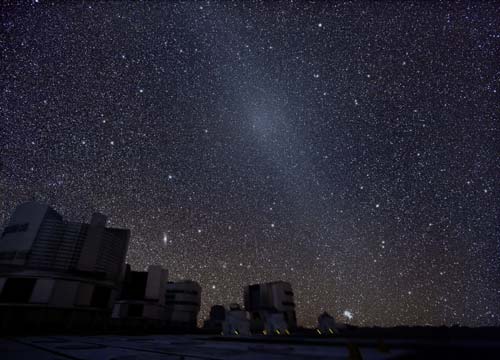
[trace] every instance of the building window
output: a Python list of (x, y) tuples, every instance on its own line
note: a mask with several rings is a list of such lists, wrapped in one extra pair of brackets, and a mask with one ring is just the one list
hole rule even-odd
[(143, 308), (144, 308), (143, 304), (129, 304), (128, 307), (128, 316), (131, 317), (141, 317), (143, 314)]
[(94, 289), (91, 300), (90, 306), (92, 307), (107, 308), (109, 303), (111, 292), (111, 288), (106, 287), (102, 286), (96, 286)]
[(165, 292), (168, 294), (185, 294), (198, 295), (198, 292), (193, 290), (180, 290), (170, 289)]
[(27, 231), (29, 224), (27, 223), (22, 224), (12, 225), (5, 228), (3, 232), (2, 237), (10, 233), (23, 232)]
[(3, 260), (11, 260), (15, 258), (16, 256), (16, 252), (12, 251), (8, 252), (1, 252), (0, 255), (0, 261)]
[(187, 305), (198, 306), (200, 305), (196, 302), (188, 301), (177, 301), (167, 300), (166, 299), (165, 304), (174, 305)]
[(28, 303), (31, 297), (32, 292), (36, 283), (36, 279), (30, 278), (10, 278), (7, 279), (2, 292), (0, 296), (0, 302), (21, 303)]

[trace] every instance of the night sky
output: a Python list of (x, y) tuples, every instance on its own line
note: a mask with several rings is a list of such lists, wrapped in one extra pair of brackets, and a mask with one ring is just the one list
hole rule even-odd
[(53, 205), (68, 220), (88, 221), (93, 210), (109, 214), (111, 226), (130, 228), (132, 234), (127, 261), (138, 271), (157, 263), (169, 269), (169, 279), (189, 278), (202, 284), (202, 318), (212, 304), (241, 303), (244, 284), (282, 279), (292, 283), (300, 323), (313, 326), (320, 311), (327, 310), (339, 320), (361, 325), (433, 324), (500, 325), (499, 124), (499, 93), (500, 21), (498, 2), (285, 2), (55, 2), (41, 1), (1, 4), (0, 223), (4, 224), (17, 204), (32, 198)]

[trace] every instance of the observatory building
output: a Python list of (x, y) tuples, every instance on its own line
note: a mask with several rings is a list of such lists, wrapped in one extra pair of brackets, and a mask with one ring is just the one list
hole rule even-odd
[(165, 296), (164, 296), (168, 275), (168, 271), (157, 265), (153, 265), (149, 266), (147, 271), (132, 271), (128, 264), (121, 292), (113, 308), (112, 321), (113, 325), (119, 328), (153, 330), (158, 329), (164, 324), (165, 312)]
[(287, 329), (292, 329), (296, 328), (297, 324), (294, 299), (294, 295), (290, 283), (281, 281), (267, 283), (250, 285), (244, 288), (244, 300), (245, 310), (250, 313), (251, 327), (251, 331), (262, 331), (269, 328), (278, 328), (272, 324), (278, 323), (278, 317), (282, 317), (282, 322), (286, 323)]
[(169, 329), (184, 330), (189, 330), (197, 327), (197, 317), (200, 309), (201, 299), (201, 288), (198, 283), (190, 280), (182, 280), (184, 281), (172, 282), (168, 282), (166, 286), (165, 298), (166, 312), (166, 324)]
[(106, 227), (107, 217), (99, 213), (93, 214), (90, 223), (66, 222), (59, 213), (49, 206), (36, 202), (28, 202), (17, 207), (0, 237), (0, 331), (15, 331), (16, 327), (47, 330), (54, 329), (58, 330), (86, 328), (99, 328), (107, 323), (124, 274), (125, 260), (130, 234), (129, 230)]

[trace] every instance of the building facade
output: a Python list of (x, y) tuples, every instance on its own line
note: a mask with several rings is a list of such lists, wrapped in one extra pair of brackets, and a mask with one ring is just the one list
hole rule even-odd
[(222, 334), (228, 336), (240, 336), (238, 335), (246, 336), (251, 336), (250, 327), (250, 322), (246, 311), (242, 310), (239, 304), (234, 303), (229, 305), (229, 310), (226, 311), (225, 319), (223, 323), (223, 327)]
[(125, 259), (130, 235), (129, 230), (106, 227), (107, 217), (99, 213), (93, 214), (90, 223), (66, 222), (59, 213), (49, 206), (35, 202), (28, 202), (17, 207), (0, 238), (0, 329), (5, 330), (16, 324), (24, 328), (28, 326), (34, 330), (38, 328), (46, 330), (70, 328), (75, 329), (85, 327), (95, 328), (106, 324), (111, 312), (112, 306), (119, 291), (119, 286), (124, 274)]
[(245, 287), (244, 292), (244, 300), (245, 310), (249, 312), (250, 316), (252, 332), (259, 332), (264, 330), (274, 323), (277, 316), (271, 314), (281, 314), (289, 330), (296, 328), (297, 324), (294, 299), (294, 294), (290, 283), (279, 281), (260, 284), (256, 284)]
[(200, 309), (201, 299), (201, 286), (196, 282), (188, 280), (183, 281), (175, 282), (168, 282), (166, 286), (165, 298), (166, 314), (166, 321), (168, 329), (177, 330), (186, 330), (195, 329), (197, 326), (197, 317)]
[(114, 305), (112, 317), (113, 319), (113, 325), (119, 328), (148, 329), (160, 328), (164, 324), (166, 311), (165, 302), (165, 291), (168, 278), (168, 272), (160, 266), (155, 265), (149, 266), (147, 272), (131, 271), (130, 267), (128, 264), (120, 295)]

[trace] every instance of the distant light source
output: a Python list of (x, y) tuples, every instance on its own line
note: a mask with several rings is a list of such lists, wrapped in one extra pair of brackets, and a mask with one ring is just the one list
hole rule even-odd
[(345, 310), (343, 314), (346, 317), (350, 320), (353, 318), (353, 315), (351, 311), (347, 310)]

